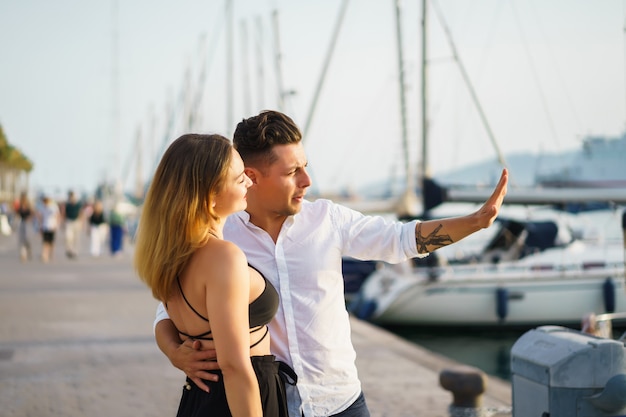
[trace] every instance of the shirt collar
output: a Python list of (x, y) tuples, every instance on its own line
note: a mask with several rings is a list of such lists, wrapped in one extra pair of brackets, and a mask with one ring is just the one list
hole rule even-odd
[[(250, 215), (247, 211), (243, 210), (235, 213), (233, 215), (240, 219), (244, 224), (249, 225), (250, 223)], [(292, 215), (287, 217), (284, 224), (286, 224), (290, 226), (294, 221), (294, 217), (299, 215), (301, 213), (296, 213), (298, 214)]]
[(250, 221), (250, 217), (249, 213), (244, 210), (232, 214), (234, 215), (232, 216), (236, 216), (244, 222), (244, 224), (248, 224)]

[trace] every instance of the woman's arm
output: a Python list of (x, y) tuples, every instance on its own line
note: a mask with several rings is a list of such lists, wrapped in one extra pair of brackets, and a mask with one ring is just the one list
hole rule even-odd
[(500, 180), (489, 199), (485, 202), (481, 208), (474, 213), (464, 216), (444, 219), (440, 219), (421, 222), (416, 224), (416, 239), (417, 251), (420, 253), (427, 253), (456, 242), (479, 230), (491, 226), (497, 217), (507, 190), (508, 178), (508, 172), (505, 168), (502, 172)]

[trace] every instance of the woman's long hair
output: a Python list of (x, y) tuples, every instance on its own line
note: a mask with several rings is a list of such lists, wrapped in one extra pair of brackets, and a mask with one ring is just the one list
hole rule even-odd
[(220, 220), (211, 207), (215, 196), (222, 188), (232, 160), (232, 146), (229, 140), (219, 135), (186, 134), (174, 141), (165, 152), (154, 175), (143, 205), (137, 233), (134, 260), (134, 266), (139, 276), (152, 290), (153, 295), (157, 300), (165, 301), (170, 297), (174, 282), (195, 250), (208, 242), (210, 227)]

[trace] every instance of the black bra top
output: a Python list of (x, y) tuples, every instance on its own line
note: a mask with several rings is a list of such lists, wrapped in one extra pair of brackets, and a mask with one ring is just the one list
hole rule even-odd
[[(260, 330), (272, 320), (277, 311), (279, 302), (279, 296), (274, 286), (255, 268), (250, 266), (258, 272), (263, 278), (265, 282), (265, 287), (263, 291), (253, 302), (249, 304), (249, 322), (251, 333)], [(180, 292), (188, 307), (199, 317), (208, 323), (209, 319), (201, 315), (189, 302), (183, 292), (178, 276), (177, 281)], [(192, 339), (213, 340), (210, 331), (197, 335), (190, 335), (180, 331), (179, 333)], [(268, 332), (267, 326), (263, 336), (250, 347), (254, 347), (264, 339)]]

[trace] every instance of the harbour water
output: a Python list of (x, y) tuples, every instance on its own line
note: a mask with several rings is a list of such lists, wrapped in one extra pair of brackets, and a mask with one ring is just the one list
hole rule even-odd
[(462, 363), (476, 367), (489, 375), (495, 376), (505, 380), (510, 380), (510, 350), (519, 337), (529, 329), (506, 330), (500, 329), (464, 329), (430, 328), (407, 326), (384, 326), (385, 329), (409, 341), (417, 344), (427, 349)]
[[(384, 326), (385, 329), (409, 341), (419, 345), (429, 350), (445, 356), (454, 360), (480, 369), (487, 374), (509, 381), (511, 377), (510, 368), (511, 349), (517, 340), (530, 329), (463, 329), (431, 328), (407, 326)], [(620, 337), (626, 330), (620, 322), (620, 327), (614, 327), (613, 332), (614, 338)]]

